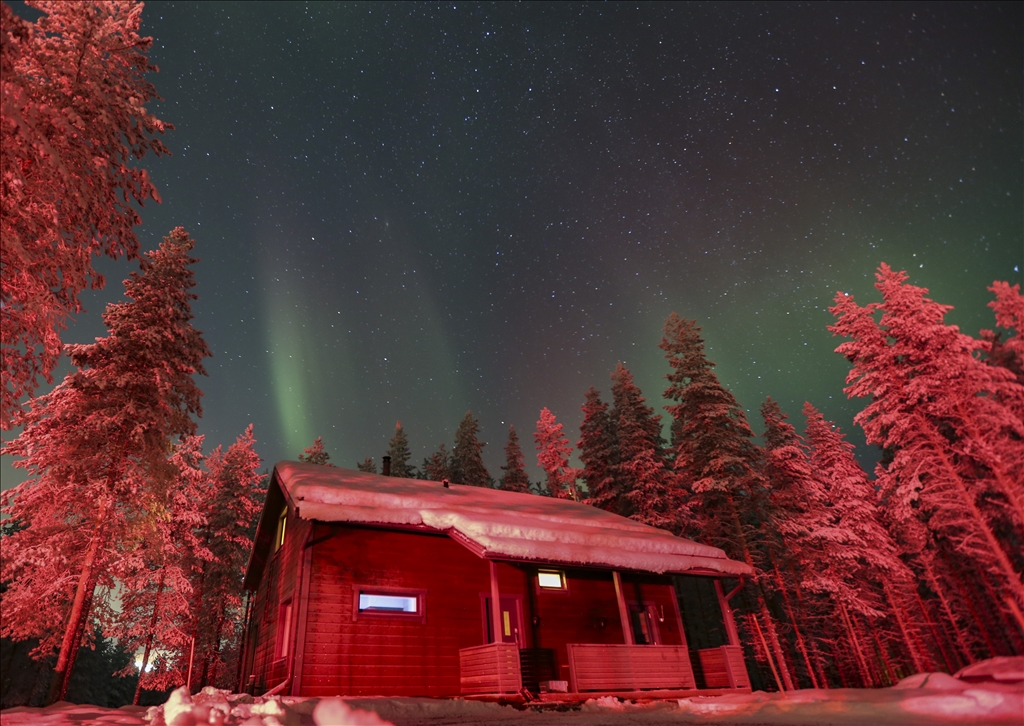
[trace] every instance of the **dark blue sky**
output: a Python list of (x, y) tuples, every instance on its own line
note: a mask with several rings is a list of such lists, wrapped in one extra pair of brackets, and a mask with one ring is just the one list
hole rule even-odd
[[(497, 478), (509, 423), (516, 425), (537, 479), (531, 436), (541, 406), (550, 407), (576, 442), (584, 391), (594, 384), (606, 394), (616, 361), (625, 361), (652, 405), (660, 410), (666, 365), (657, 347), (662, 322), (671, 311), (699, 320), (720, 377), (760, 425), (757, 409), (769, 394), (802, 429), (801, 403), (808, 399), (861, 443), (850, 421), (862, 403), (846, 401), (842, 388), (848, 365), (834, 351), (827, 309), (837, 289), (874, 301), (873, 272), (884, 260), (956, 310), (948, 318), (972, 334), (992, 324), (985, 287), (995, 279), (1022, 281), (1022, 6), (1018, 3), (387, 4), (147, 2), (143, 33), (154, 36), (156, 115), (177, 127), (164, 138), (175, 156), (146, 162), (165, 202), (145, 208), (139, 238), (147, 249), (178, 224), (198, 240), (196, 323), (212, 348), (201, 427), (209, 445), (228, 444), (252, 421), (265, 464), (293, 457), (318, 434), (339, 466), (382, 455), (397, 419), (407, 428), (415, 463), (452, 437), (466, 409), (480, 417), (487, 466)], [(122, 260), (101, 265), (110, 282), (64, 339), (84, 342), (103, 332), (98, 316), (131, 267)]]

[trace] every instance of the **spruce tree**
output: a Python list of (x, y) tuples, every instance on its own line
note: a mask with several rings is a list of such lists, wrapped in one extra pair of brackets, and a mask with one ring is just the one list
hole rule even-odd
[(519, 443), (518, 435), (513, 425), (510, 425), (508, 439), (505, 449), (506, 462), (502, 469), (505, 473), (502, 477), (500, 488), (508, 491), (523, 492), (529, 491), (529, 479), (525, 469), (525, 459)]
[(376, 465), (372, 457), (367, 457), (362, 461), (357, 463), (357, 470), (368, 473), (372, 473), (374, 474), (378, 473)]
[[(141, 261), (141, 273), (133, 273), (125, 283), (128, 301), (109, 305), (103, 317), (110, 335), (91, 344), (66, 346), (77, 369), (50, 393), (34, 400), (22, 420), (25, 426), (20, 436), (3, 448), (5, 453), (22, 458), (13, 465), (29, 470), (30, 479), (2, 496), (2, 511), (26, 526), (6, 540), (1, 579), (11, 584), (4, 596), (3, 634), (29, 633), (18, 624), (24, 615), (27, 622), (36, 619), (40, 602), (52, 605), (47, 622), (64, 622), (51, 700), (63, 699), (88, 620), (98, 582), (108, 583), (120, 558), (112, 558), (111, 545), (122, 541), (131, 522), (149, 515), (137, 505), (152, 500), (146, 489), (166, 476), (168, 446), (175, 438), (194, 433), (202, 395), (191, 376), (203, 372), (202, 359), (210, 354), (200, 332), (192, 328), (193, 273), (192, 240), (180, 226)], [(47, 557), (50, 566), (74, 568), (78, 573), (74, 592), (53, 593), (54, 572), (34, 567), (17, 552), (32, 539), (60, 548)], [(43, 518), (67, 523), (47, 531)], [(40, 633), (49, 647), (54, 632)], [(67, 571), (58, 580), (69, 583)]]
[(482, 450), (486, 444), (478, 440), (479, 426), (477, 420), (471, 411), (467, 411), (456, 432), (455, 439), (455, 444), (451, 453), (450, 475), (453, 482), (481, 487), (490, 487), (493, 483), (482, 460)]
[(647, 406), (640, 390), (635, 384), (631, 372), (620, 362), (612, 376), (612, 392), (614, 407), (610, 415), (614, 423), (617, 440), (617, 474), (623, 485), (625, 505), (629, 516), (647, 524), (679, 532), (680, 502), (676, 494), (674, 477), (666, 465), (661, 435), (660, 416)]
[(568, 465), (572, 449), (564, 433), (562, 424), (557, 423), (555, 416), (546, 407), (541, 409), (534, 436), (537, 450), (537, 461), (546, 474), (546, 485), (549, 495), (561, 499), (579, 499), (575, 484), (577, 471)]
[(414, 475), (412, 469), (408, 464), (411, 454), (409, 449), (408, 440), (401, 422), (399, 420), (396, 424), (394, 434), (389, 443), (387, 454), (391, 458), (390, 473), (391, 477), (410, 478)]
[(305, 448), (303, 452), (298, 455), (298, 461), (306, 463), (328, 466), (333, 467), (334, 465), (329, 463), (330, 456), (325, 449), (321, 437), (318, 436), (310, 447)]
[(452, 480), (451, 461), (451, 457), (444, 443), (441, 443), (437, 451), (423, 460), (423, 472), (428, 480), (435, 481)]
[(582, 408), (584, 416), (580, 429), (581, 435), (577, 445), (583, 465), (581, 475), (586, 484), (589, 496), (588, 503), (611, 512), (620, 513), (625, 510), (625, 503), (619, 500), (623, 495), (623, 488), (614, 475), (618, 463), (614, 431), (608, 411), (608, 405), (602, 401), (596, 388), (590, 387), (585, 395), (585, 402)]

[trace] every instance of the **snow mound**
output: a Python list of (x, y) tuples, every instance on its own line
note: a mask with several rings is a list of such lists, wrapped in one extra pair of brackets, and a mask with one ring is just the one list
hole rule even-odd
[(937, 672), (915, 674), (904, 679), (894, 686), (895, 689), (927, 689), (947, 691), (962, 691), (970, 686), (958, 679), (945, 673)]
[(962, 669), (955, 674), (956, 678), (962, 681), (974, 683), (989, 681), (1000, 683), (1024, 683), (1024, 656), (1016, 656), (1008, 657), (1004, 656), (990, 659), (973, 664)]
[(298, 700), (292, 698), (290, 703), (279, 697), (258, 698), (207, 687), (193, 698), (184, 686), (173, 691), (165, 704), (149, 708), (145, 718), (151, 726), (300, 726), (308, 723), (309, 709), (312, 705), (312, 719), (315, 726), (393, 726), (375, 713), (354, 708), (339, 698)]

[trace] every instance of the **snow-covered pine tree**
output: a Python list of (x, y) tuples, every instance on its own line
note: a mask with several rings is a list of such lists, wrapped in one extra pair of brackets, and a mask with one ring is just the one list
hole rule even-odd
[(623, 493), (621, 483), (613, 476), (618, 462), (614, 431), (608, 411), (608, 405), (601, 400), (598, 390), (592, 386), (585, 394), (585, 402), (582, 409), (584, 415), (580, 429), (580, 439), (577, 444), (583, 466), (580, 474), (586, 484), (589, 496), (587, 503), (618, 514), (627, 509), (626, 503), (620, 502)]
[(1024, 607), (1021, 573), (1024, 568), (1024, 483), (1013, 476), (1013, 463), (1024, 459), (1024, 421), (1014, 414), (1024, 400), (1024, 388), (1009, 369), (986, 364), (974, 354), (985, 346), (942, 320), (950, 308), (926, 298), (927, 290), (907, 284), (908, 276), (882, 264), (876, 276), (883, 302), (859, 307), (850, 295), (837, 294), (832, 312), (838, 322), (829, 329), (836, 335), (853, 339), (836, 348), (853, 363), (844, 391), (851, 397), (871, 397), (871, 401), (854, 419), (864, 430), (868, 442), (882, 446), (888, 454), (878, 467), (877, 478), (883, 497), (889, 502), (917, 502), (907, 515), (922, 517), (941, 546), (947, 541), (962, 570), (980, 569), (979, 576), (996, 579), (996, 599), (1014, 598), (1016, 608)]
[[(809, 605), (791, 595), (797, 591), (804, 564), (801, 560), (808, 532), (805, 526), (824, 506), (821, 488), (813, 473), (801, 439), (777, 402), (768, 397), (763, 404), (760, 411), (765, 424), (764, 441), (764, 472), (769, 494), (760, 515), (762, 525), (759, 532), (760, 544), (764, 547), (771, 565), (771, 584), (791, 624), (797, 648), (802, 658), (811, 687), (819, 688), (819, 676), (822, 672), (819, 650), (814, 642), (806, 642)], [(816, 657), (812, 666), (812, 651)]]
[(322, 439), (318, 436), (310, 447), (305, 448), (303, 452), (298, 455), (298, 461), (308, 463), (333, 467), (335, 466), (329, 463), (330, 456), (326, 451)]
[[(177, 437), (193, 434), (202, 396), (191, 376), (203, 372), (202, 359), (210, 354), (200, 332), (192, 328), (193, 273), (192, 240), (180, 226), (141, 261), (141, 273), (133, 273), (125, 283), (128, 301), (109, 305), (103, 317), (110, 335), (91, 344), (66, 346), (77, 370), (49, 393), (33, 400), (21, 420), (25, 427), (19, 437), (4, 447), (4, 453), (22, 458), (13, 465), (28, 470), (30, 479), (3, 495), (3, 512), (25, 526), (5, 541), (2, 580), (11, 584), (3, 596), (5, 616), (2, 632), (28, 635), (26, 630), (13, 624), (22, 618), (48, 625), (41, 634), (49, 646), (56, 623), (64, 622), (51, 700), (63, 699), (86, 626), (97, 584), (112, 577), (112, 550), (123, 538), (132, 522), (148, 515), (137, 506), (152, 498), (143, 494), (165, 472), (167, 445)], [(21, 548), (37, 546), (41, 540), (50, 544), (52, 563), (68, 569), (61, 574), (34, 567)], [(39, 610), (33, 592), (53, 607), (42, 614), (23, 610)], [(74, 583), (67, 578), (71, 568), (79, 572)], [(47, 529), (60, 520), (65, 526)]]
[[(666, 376), (670, 384), (663, 396), (673, 403), (664, 408), (673, 416), (669, 453), (677, 477), (690, 484), (689, 510), (693, 515), (688, 531), (698, 539), (722, 548), (731, 557), (757, 567), (752, 533), (759, 526), (758, 511), (764, 494), (759, 451), (744, 412), (730, 392), (721, 384), (713, 370), (714, 364), (707, 359), (697, 321), (684, 319), (673, 313), (666, 320), (660, 348), (665, 351), (671, 370)], [(758, 606), (780, 669), (785, 689), (794, 687), (765, 598), (758, 597)]]
[(264, 476), (259, 472), (260, 460), (254, 449), (255, 439), (251, 423), (225, 452), (219, 445), (206, 459), (210, 489), (207, 495), (206, 526), (199, 531), (199, 538), (213, 558), (197, 562), (192, 586), (194, 623), (191, 634), (195, 641), (193, 684), (229, 687), (235, 671), (228, 667), (230, 659), (236, 658), (242, 632), (242, 584), (245, 566), (252, 548), (255, 526), (265, 499)]
[(807, 534), (798, 540), (798, 555), (803, 564), (802, 585), (810, 591), (828, 597), (833, 610), (840, 601), (874, 624), (874, 628), (885, 628), (881, 619), (887, 612), (902, 644), (899, 660), (915, 672), (935, 670), (923, 645), (916, 618), (907, 617), (916, 609), (915, 599), (916, 579), (900, 558), (899, 548), (882, 521), (878, 501), (871, 483), (854, 456), (854, 446), (808, 401), (803, 408), (806, 424), (806, 438), (812, 471), (821, 485), (824, 508), (809, 509), (800, 523)]
[(540, 417), (537, 422), (534, 437), (536, 445), (538, 463), (546, 474), (546, 485), (549, 495), (561, 499), (579, 500), (575, 482), (577, 471), (569, 465), (569, 458), (572, 452), (572, 447), (563, 430), (563, 425), (557, 422), (555, 415), (545, 406), (540, 412)]
[[(1018, 382), (1024, 384), (1024, 297), (1019, 284), (1011, 286), (1007, 282), (996, 281), (988, 288), (996, 298), (987, 305), (995, 311), (996, 325), (1004, 330), (1006, 334), (1005, 339), (1002, 331), (982, 330), (981, 335), (986, 344), (987, 361), (1005, 367), (1014, 373)], [(1024, 418), (1024, 412), (1017, 413)]]
[(609, 414), (616, 434), (617, 452), (616, 477), (622, 484), (628, 516), (643, 523), (676, 532), (680, 531), (680, 508), (682, 503), (677, 495), (674, 478), (665, 461), (661, 431), (661, 417), (645, 404), (645, 400), (631, 373), (621, 362), (611, 376), (613, 407)]
[(442, 442), (437, 450), (423, 461), (423, 470), (424, 474), (428, 480), (435, 481), (452, 480), (451, 463), (451, 456)]
[(389, 442), (387, 454), (390, 458), (390, 477), (409, 478), (413, 477), (413, 471), (408, 462), (411, 456), (407, 436), (400, 420), (395, 425), (395, 432)]
[(176, 446), (170, 458), (173, 470), (166, 492), (150, 492), (159, 495), (146, 505), (152, 516), (140, 521), (129, 536), (137, 541), (123, 542), (125, 560), (120, 573), (120, 606), (111, 610), (112, 625), (105, 632), (130, 652), (142, 651), (141, 667), (137, 669), (133, 660), (121, 674), (127, 676), (140, 673), (132, 703), (137, 705), (143, 689), (164, 691), (184, 682), (190, 632), (193, 619), (192, 583), (195, 567), (213, 557), (197, 534), (206, 526), (206, 510), (209, 488), (206, 472), (202, 468), (203, 436), (189, 436)]
[(372, 457), (367, 457), (362, 461), (357, 463), (357, 470), (368, 473), (377, 474), (377, 467)]
[(501, 479), (500, 488), (508, 491), (523, 492), (529, 492), (529, 479), (525, 469), (525, 458), (520, 446), (518, 435), (513, 425), (510, 425), (508, 439), (505, 449), (506, 462), (502, 469), (504, 473)]
[(477, 420), (471, 411), (467, 411), (459, 425), (455, 437), (455, 444), (451, 453), (450, 475), (453, 482), (481, 487), (492, 487), (492, 481), (482, 459), (482, 450), (487, 443), (478, 440), (479, 426)]
[(159, 198), (146, 170), (135, 165), (150, 150), (160, 155), (168, 151), (155, 136), (170, 127), (145, 110), (156, 91), (144, 75), (157, 69), (146, 58), (153, 39), (139, 36), (142, 2), (28, 2), (44, 14), (34, 23), (18, 18), (6, 2), (0, 8), (3, 107), (0, 163), (4, 186), (0, 219), (0, 255), (2, 259), (2, 392), (0, 426), (11, 428), (22, 396), (34, 394), (41, 376), (48, 381), (63, 352), (60, 336), (68, 317), (82, 310), (78, 294), (87, 287), (102, 288), (105, 280), (92, 266), (93, 255), (136, 257), (139, 245), (132, 228), (142, 222), (133, 204)]

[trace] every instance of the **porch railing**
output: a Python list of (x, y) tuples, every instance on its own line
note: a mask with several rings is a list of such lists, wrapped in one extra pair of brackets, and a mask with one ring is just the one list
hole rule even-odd
[(520, 655), (517, 643), (492, 643), (459, 650), (461, 690), (462, 695), (487, 694), (502, 694), (517, 693), (523, 688), (520, 666)]
[(699, 650), (699, 655), (707, 688), (750, 688), (751, 685), (744, 661), (742, 650), (740, 646), (727, 645), (713, 648)]
[(567, 644), (570, 675), (570, 690), (577, 693), (588, 691), (631, 691), (665, 689), (695, 689), (695, 682), (687, 649), (681, 646), (606, 644)]

